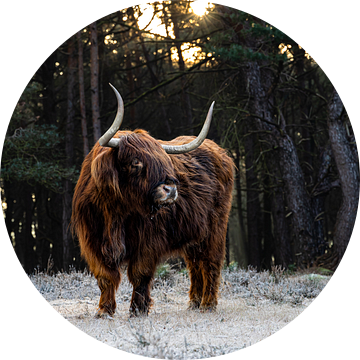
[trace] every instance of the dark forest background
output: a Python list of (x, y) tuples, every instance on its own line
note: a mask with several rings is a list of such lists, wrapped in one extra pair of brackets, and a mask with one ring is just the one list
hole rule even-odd
[[(318, 65), (304, 49), (273, 26), (249, 14), (219, 5), (212, 5), (204, 16), (195, 15), (189, 1), (167, 1), (154, 3), (147, 7), (137, 6), (119, 11), (90, 24), (61, 45), (42, 65), (28, 84), (17, 105), (10, 123), (4, 145), (1, 167), (2, 206), (9, 235), (19, 260), (29, 274), (37, 268), (68, 271), (69, 267), (83, 268), (78, 245), (69, 232), (72, 195), (84, 156), (112, 122), (116, 111), (116, 100), (108, 82), (118, 88), (125, 101), (124, 127), (129, 129), (142, 128), (148, 130), (152, 136), (166, 140), (182, 135), (198, 134), (210, 103), (216, 101), (213, 122), (208, 136), (229, 151), (237, 167), (233, 206), (229, 225), (227, 264), (233, 261), (244, 267), (250, 265), (259, 269), (279, 265), (291, 269), (319, 266), (334, 270), (343, 256), (353, 228), (358, 202), (359, 178), (357, 149), (350, 121), (339, 97), (331, 83)], [(156, 21), (163, 24), (161, 30), (152, 27)]]

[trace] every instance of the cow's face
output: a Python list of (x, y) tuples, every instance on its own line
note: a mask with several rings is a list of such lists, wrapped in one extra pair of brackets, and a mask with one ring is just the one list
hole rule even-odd
[(139, 211), (152, 211), (163, 206), (174, 204), (178, 197), (178, 183), (172, 161), (160, 144), (146, 132), (142, 130), (136, 130), (135, 132), (119, 131), (114, 138), (119, 138), (119, 147), (114, 151), (117, 155), (116, 164), (119, 175), (119, 187), (129, 206)]
[(165, 205), (173, 204), (178, 199), (178, 185), (174, 167), (168, 154), (182, 154), (197, 149), (205, 139), (210, 126), (214, 104), (211, 105), (203, 127), (198, 137), (188, 143), (177, 145), (173, 143), (158, 142), (143, 130), (137, 130), (133, 132), (125, 131), (118, 131), (122, 123), (124, 114), (124, 103), (118, 91), (111, 85), (117, 98), (118, 110), (112, 125), (100, 139), (93, 149), (93, 160), (91, 166), (91, 174), (97, 188), (101, 191), (108, 189), (110, 193), (114, 194), (116, 199), (129, 209), (143, 213), (147, 211), (157, 209)]

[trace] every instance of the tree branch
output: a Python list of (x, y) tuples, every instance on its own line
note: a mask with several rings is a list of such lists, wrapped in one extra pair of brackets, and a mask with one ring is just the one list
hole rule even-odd
[(151, 93), (166, 85), (167, 85), (176, 80), (189, 73), (196, 68), (200, 66), (210, 60), (211, 59), (205, 59), (191, 67), (185, 71), (171, 78), (164, 81), (142, 93), (140, 96), (133, 100), (125, 104), (125, 108), (126, 107), (133, 105), (146, 96)]

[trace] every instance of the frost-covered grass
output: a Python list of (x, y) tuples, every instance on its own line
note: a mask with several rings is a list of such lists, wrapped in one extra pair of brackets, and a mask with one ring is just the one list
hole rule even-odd
[(104, 343), (124, 351), (155, 358), (182, 359), (195, 359), (221, 355), (247, 347), (265, 338), (279, 330), (302, 312), (322, 290), (330, 278), (315, 274), (289, 275), (279, 268), (274, 268), (272, 272), (262, 272), (230, 268), (223, 270), (218, 311), (207, 313), (187, 310), (189, 282), (186, 272), (178, 272), (166, 267), (159, 269), (157, 277), (154, 282), (152, 293), (154, 304), (148, 317), (129, 318), (129, 310), (132, 288), (125, 274), (117, 293), (116, 300), (118, 305), (116, 313), (113, 318), (103, 319), (94, 318), (100, 294), (95, 278), (86, 272), (59, 273), (53, 276), (39, 273), (29, 277), (34, 285), (52, 306), (71, 323), (89, 335)]

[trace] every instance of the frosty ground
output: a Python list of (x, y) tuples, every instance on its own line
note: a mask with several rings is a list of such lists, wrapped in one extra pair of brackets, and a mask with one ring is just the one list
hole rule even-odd
[(159, 269), (151, 294), (155, 302), (148, 317), (129, 318), (129, 311), (132, 288), (124, 272), (122, 281), (116, 296), (117, 310), (113, 317), (98, 319), (94, 317), (100, 295), (96, 280), (91, 274), (84, 272), (59, 273), (53, 276), (42, 273), (38, 273), (29, 277), (34, 285), (45, 298), (64, 318), (84, 332), (102, 342), (121, 350), (154, 358), (183, 359), (203, 358), (225, 354), (247, 347), (269, 336), (282, 328), (300, 314), (314, 299), (326, 285), (331, 277), (310, 273), (290, 275), (278, 267), (266, 272), (228, 268), (223, 270), (218, 309), (214, 312), (206, 313), (187, 309), (189, 282), (186, 272), (173, 271), (166, 265)]

